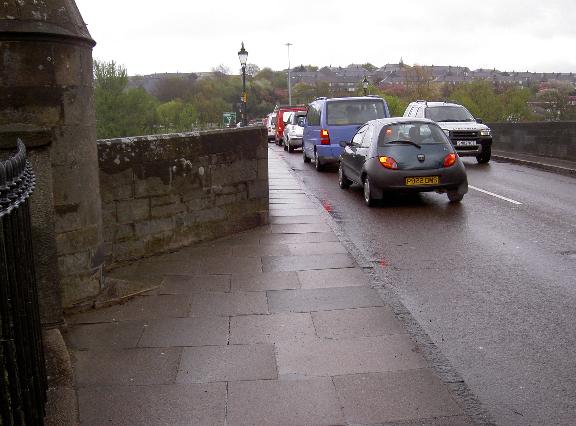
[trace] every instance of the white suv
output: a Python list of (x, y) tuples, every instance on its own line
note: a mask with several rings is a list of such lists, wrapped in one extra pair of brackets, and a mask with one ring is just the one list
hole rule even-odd
[(475, 156), (479, 163), (488, 163), (491, 157), (492, 136), (490, 128), (481, 122), (483, 121), (473, 117), (465, 107), (459, 104), (447, 102), (430, 102), (423, 100), (419, 100), (409, 104), (404, 114), (405, 117), (427, 118), (437, 122), (449, 138), (460, 157), (471, 156)]
[(305, 110), (301, 112), (291, 112), (287, 119), (284, 130), (283, 138), (284, 142), (284, 150), (291, 152), (293, 152), (295, 148), (302, 148), (303, 129), (305, 121), (306, 114)]

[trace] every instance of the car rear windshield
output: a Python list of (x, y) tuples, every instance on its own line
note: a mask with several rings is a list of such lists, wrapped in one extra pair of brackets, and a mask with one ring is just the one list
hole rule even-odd
[(384, 126), (379, 133), (378, 142), (378, 147), (382, 147), (388, 144), (399, 144), (406, 143), (406, 141), (418, 144), (447, 144), (446, 135), (438, 125), (431, 123), (409, 122), (411, 123), (401, 123)]
[(425, 117), (434, 121), (441, 122), (466, 122), (475, 121), (472, 115), (468, 111), (468, 110), (461, 106), (441, 106), (437, 107), (427, 107), (425, 113)]
[(385, 112), (383, 100), (349, 100), (347, 101), (340, 101), (328, 102), (326, 106), (327, 113), (326, 118), (327, 125), (352, 125), (363, 124), (371, 120), (381, 118), (385, 118)]

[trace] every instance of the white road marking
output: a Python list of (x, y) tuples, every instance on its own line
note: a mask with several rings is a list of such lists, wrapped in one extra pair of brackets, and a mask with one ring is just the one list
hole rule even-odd
[(506, 197), (487, 191), (480, 188), (479, 188), (469, 185), (469, 188), (473, 189), (480, 192), (487, 194), (492, 196), (509, 202), (516, 205), (522, 205), (522, 203)]

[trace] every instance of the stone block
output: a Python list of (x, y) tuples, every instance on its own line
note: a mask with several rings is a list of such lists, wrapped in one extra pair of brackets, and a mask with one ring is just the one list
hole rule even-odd
[(268, 299), (271, 312), (306, 312), (368, 307), (383, 306), (383, 301), (375, 290), (367, 287), (342, 287), (340, 288), (330, 288), (306, 290), (286, 290), (268, 291)]
[(124, 241), (133, 238), (135, 233), (134, 230), (134, 224), (104, 224), (104, 240), (107, 242), (115, 242)]
[(257, 177), (258, 165), (257, 160), (241, 160), (233, 162), (232, 164), (218, 165), (212, 171), (212, 185), (226, 185), (234, 183), (245, 182), (255, 180)]
[(77, 230), (81, 228), (83, 220), (81, 213), (78, 211), (79, 205), (72, 205), (75, 207), (72, 209), (67, 211), (66, 208), (61, 208), (64, 206), (55, 206), (55, 229), (56, 233), (62, 233)]
[(100, 243), (100, 230), (98, 225), (92, 225), (81, 229), (64, 233), (58, 234), (56, 236), (57, 251), (59, 255), (71, 254), (88, 250), (95, 249)]
[(120, 348), (135, 348), (141, 336), (144, 329), (144, 321), (128, 321), (126, 322), (117, 322), (97, 324), (86, 324), (76, 325), (68, 328), (65, 336), (70, 348), (80, 350), (87, 350), (101, 348), (119, 349)]
[(203, 191), (202, 194), (199, 198), (192, 199), (186, 202), (186, 206), (189, 212), (194, 212), (206, 209), (215, 206), (215, 199), (211, 196), (207, 197)]
[(266, 181), (257, 180), (248, 182), (248, 195), (249, 199), (268, 199), (268, 195), (269, 191), (268, 182)]
[(147, 197), (165, 195), (171, 193), (171, 186), (165, 183), (161, 178), (155, 177), (150, 177), (143, 179), (135, 179), (134, 190), (135, 198), (143, 198)]
[(100, 277), (101, 279), (101, 270), (91, 271), (80, 274), (62, 275), (60, 277), (60, 282), (62, 293), (62, 306), (66, 308), (71, 306), (81, 301), (95, 297), (100, 292), (101, 286)]
[(180, 201), (180, 196), (176, 194), (170, 194), (166, 195), (153, 197), (150, 198), (151, 207), (154, 207), (170, 205), (181, 202)]
[(181, 203), (177, 202), (176, 203), (151, 207), (151, 216), (153, 219), (158, 218), (166, 218), (174, 216), (178, 214), (186, 211), (186, 205)]
[(257, 178), (258, 180), (267, 181), (268, 179), (268, 160), (266, 159), (261, 159), (259, 160), (258, 161), (258, 169)]
[(146, 198), (147, 199), (137, 199), (117, 202), (117, 217), (119, 223), (130, 223), (147, 219), (150, 217), (150, 200)]
[(85, 272), (91, 268), (91, 256), (89, 251), (81, 252), (67, 255), (59, 256), (58, 259), (58, 269), (61, 275), (70, 275)]
[(146, 244), (144, 240), (141, 239), (137, 240), (130, 240), (122, 242), (117, 242), (113, 243), (111, 252), (111, 256), (114, 261), (122, 261), (129, 260), (142, 257), (147, 253)]
[(184, 346), (188, 347), (199, 346), (206, 346), (225, 345), (228, 343), (229, 321), (226, 317), (203, 316), (194, 318), (165, 318), (148, 321), (138, 345), (141, 347), (165, 347)]

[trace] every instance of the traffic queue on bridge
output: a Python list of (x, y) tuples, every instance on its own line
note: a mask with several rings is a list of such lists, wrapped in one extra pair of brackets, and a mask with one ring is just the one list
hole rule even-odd
[(340, 188), (346, 189), (353, 184), (362, 185), (365, 204), (371, 208), (390, 193), (436, 192), (447, 195), (449, 202), (456, 203), (461, 201), (469, 189), (465, 167), (460, 157), (473, 155), (480, 164), (490, 161), (492, 138), (491, 131), (481, 120), (473, 117), (464, 106), (451, 102), (431, 102), (419, 100), (410, 104), (402, 117), (391, 117), (386, 101), (382, 97), (369, 95), (356, 97), (318, 98), (307, 105), (279, 105), (266, 119), (269, 142), (275, 143), (291, 153), (301, 147), (303, 163), (312, 163), (317, 171), (321, 172), (333, 165), (338, 168), (338, 181)]

